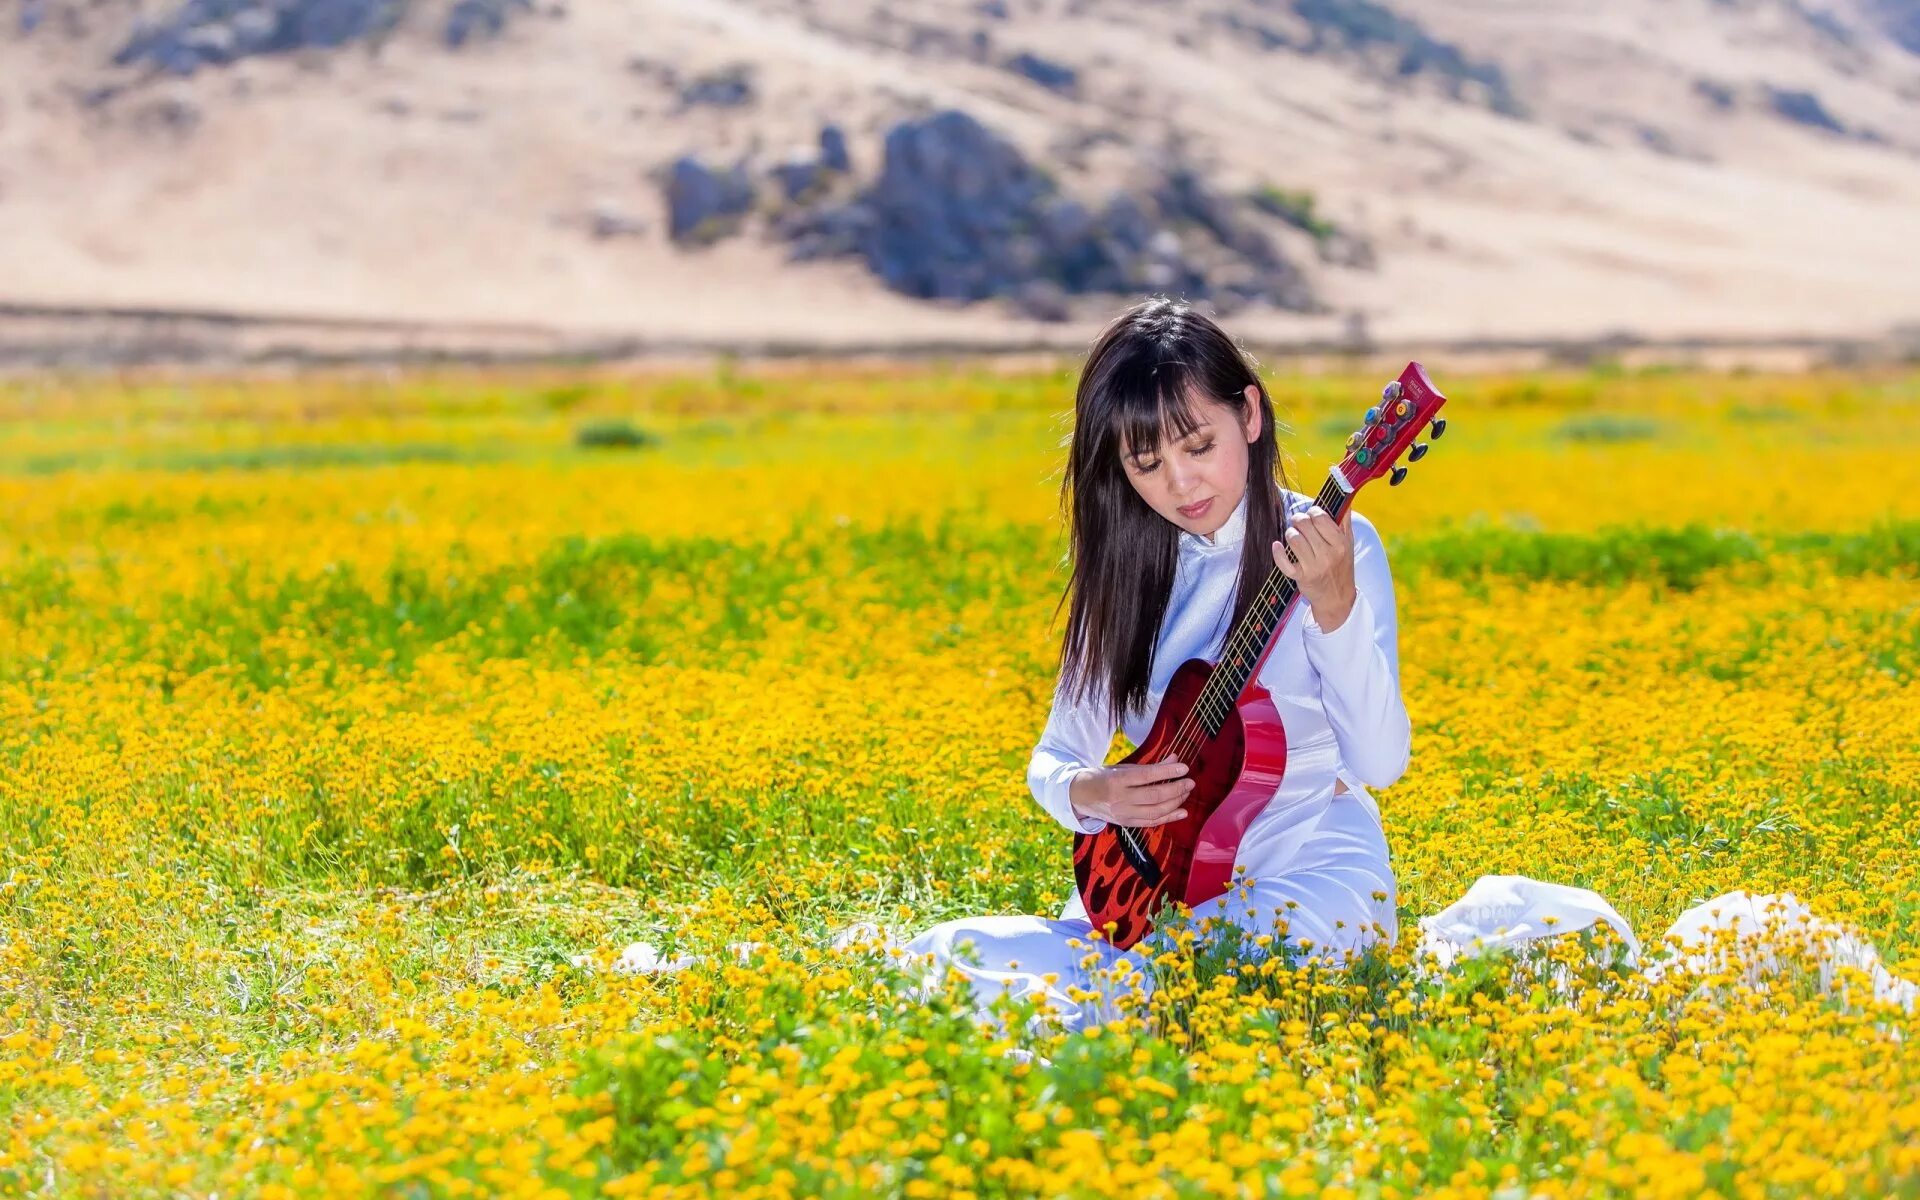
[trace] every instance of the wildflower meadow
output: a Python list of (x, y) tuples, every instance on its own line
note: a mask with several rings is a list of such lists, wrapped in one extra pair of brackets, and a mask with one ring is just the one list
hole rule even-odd
[[(1058, 508), (1072, 372), (961, 367), (720, 368), (672, 375), (524, 371), (0, 381), (0, 1194), (37, 1197), (592, 1196), (1920, 1197), (1920, 1017), (1793, 957), (1760, 982), (1713, 968), (1647, 977), (1599, 935), (1545, 939), (1537, 952), (1422, 965), (1418, 924), (1485, 874), (1518, 873), (1599, 891), (1649, 944), (1686, 907), (1729, 890), (1791, 893), (1920, 979), (1920, 378), (1913, 372), (1754, 374), (1612, 369), (1456, 376), (1432, 360), (1451, 428), (1401, 487), (1363, 491), (1395, 575), (1413, 764), (1379, 797), (1400, 890), (1401, 944), (1346, 970), (1287, 954), (1248, 963), (1196, 940), (1153, 965), (1162, 985), (1129, 1019), (1089, 1032), (1052, 1031), (1026, 1001), (978, 1023), (958, 987), (917, 993), (891, 941), (963, 913), (1057, 912), (1072, 886), (1069, 836), (1028, 796), (1022, 775), (1054, 682), (1066, 545)], [(1311, 494), (1390, 373), (1272, 374), (1290, 485)], [(611, 968), (634, 941), (688, 962), (637, 974)]]

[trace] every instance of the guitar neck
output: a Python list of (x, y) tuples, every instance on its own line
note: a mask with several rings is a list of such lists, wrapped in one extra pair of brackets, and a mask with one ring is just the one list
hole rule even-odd
[[(1373, 478), (1387, 477), (1391, 485), (1401, 484), (1409, 469), (1395, 463), (1404, 454), (1408, 462), (1417, 462), (1429, 451), (1429, 444), (1415, 440), (1424, 427), (1438, 440), (1448, 423), (1436, 414), (1447, 398), (1436, 390), (1419, 362), (1410, 362), (1402, 374), (1383, 389), (1381, 403), (1367, 410), (1364, 424), (1347, 439), (1347, 454), (1330, 472), (1316, 499), (1319, 506), (1337, 521), (1345, 514), (1355, 493)], [(1298, 600), (1297, 586), (1275, 567), (1270, 569), (1247, 612), (1237, 621), (1195, 702), (1194, 715), (1205, 727), (1208, 738), (1219, 733), (1263, 663)]]
[[(1197, 713), (1206, 725), (1208, 736), (1217, 734), (1272, 648), (1273, 642), (1293, 611), (1299, 593), (1294, 582), (1275, 567), (1271, 568), (1251, 606), (1229, 635), (1196, 704)], [(1341, 518), (1350, 503), (1350, 494), (1330, 472), (1314, 502), (1337, 521)]]

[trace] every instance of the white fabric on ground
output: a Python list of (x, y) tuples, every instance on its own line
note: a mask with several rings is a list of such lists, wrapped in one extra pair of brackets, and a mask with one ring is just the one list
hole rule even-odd
[[(1606, 923), (1620, 935), (1650, 981), (1677, 972), (1724, 972), (1748, 987), (1766, 987), (1793, 954), (1810, 951), (1823, 993), (1839, 992), (1848, 1003), (1863, 1003), (1868, 995), (1852, 993), (1838, 974), (1843, 967), (1863, 971), (1873, 1000), (1912, 1011), (1920, 1001), (1920, 985), (1889, 972), (1873, 946), (1848, 929), (1811, 913), (1792, 893), (1758, 895), (1736, 890), (1686, 908), (1649, 952), (1618, 913), (1593, 891), (1516, 875), (1482, 876), (1459, 900), (1421, 921), (1416, 961), (1442, 970), (1463, 958), (1505, 951)], [(954, 968), (966, 975), (983, 1021), (996, 996), (1043, 996), (1063, 1029), (1089, 1028), (1143, 1006), (1153, 987), (1141, 954), (1158, 949), (1151, 937), (1133, 952), (1090, 940), (1088, 922), (1008, 914), (944, 922), (904, 942), (870, 922), (848, 926), (830, 940), (836, 949), (898, 950), (903, 957), (919, 956), (921, 987), (930, 991)], [(701, 960), (693, 956), (663, 957), (651, 943), (635, 942), (605, 968), (617, 974), (675, 973)], [(1256, 889), (1249, 900), (1237, 889), (1195, 913), (1239, 920), (1251, 911), (1271, 912), (1279, 896)], [(582, 969), (600, 969), (598, 957), (581, 953), (570, 960)], [(761, 944), (742, 942), (728, 948), (743, 961)]]

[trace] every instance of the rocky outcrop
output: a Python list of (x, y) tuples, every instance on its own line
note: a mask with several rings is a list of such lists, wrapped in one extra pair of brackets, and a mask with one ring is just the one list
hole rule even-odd
[(112, 60), (116, 66), (149, 65), (177, 74), (189, 75), (201, 67), (223, 65), (251, 55), (340, 46), (392, 27), (401, 16), (401, 0), (293, 0), (279, 4), (266, 0), (189, 0), (165, 20), (138, 29)]
[[(338, 47), (386, 34), (407, 15), (409, 0), (189, 0), (157, 23), (142, 23), (112, 59), (116, 66), (149, 66), (174, 74), (189, 75), (203, 67), (224, 65), (249, 56)], [(530, 0), (456, 0), (446, 11), (440, 39), (454, 49), (475, 39), (499, 34), (513, 11), (531, 9)]]
[(916, 298), (963, 302), (1009, 298), (1038, 316), (1065, 315), (1065, 295), (1169, 290), (1232, 304), (1257, 301), (1291, 309), (1312, 309), (1315, 299), (1303, 275), (1264, 234), (1243, 219), (1236, 205), (1210, 190), (1194, 169), (1174, 165), (1141, 197), (1117, 192), (1096, 208), (1060, 192), (1051, 176), (1025, 159), (1012, 145), (964, 112), (951, 110), (895, 125), (886, 135), (882, 169), (872, 183), (848, 200), (786, 215), (776, 223), (776, 233), (788, 240), (795, 260), (857, 255), (891, 289)]
[(1419, 22), (1372, 0), (1294, 0), (1284, 5), (1275, 0), (1268, 7), (1290, 9), (1291, 22), (1283, 23), (1254, 20), (1231, 12), (1216, 17), (1225, 27), (1256, 40), (1263, 48), (1317, 56), (1345, 57), (1360, 60), (1393, 77), (1431, 77), (1452, 98), (1483, 105), (1506, 116), (1525, 117), (1526, 111), (1497, 62), (1472, 57), (1459, 46), (1434, 36)]

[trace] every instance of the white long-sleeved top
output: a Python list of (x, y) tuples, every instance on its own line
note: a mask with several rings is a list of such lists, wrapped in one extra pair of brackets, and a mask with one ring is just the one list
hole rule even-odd
[[(1399, 688), (1395, 599), (1384, 547), (1371, 521), (1353, 511), (1356, 600), (1346, 619), (1330, 633), (1319, 628), (1303, 595), (1257, 676), (1280, 713), (1287, 736), (1288, 760), (1281, 786), (1244, 835), (1236, 862), (1254, 876), (1282, 854), (1287, 828), (1284, 814), (1293, 804), (1331, 791), (1340, 775), (1371, 787), (1387, 787), (1404, 772), (1410, 756), (1410, 723)], [(1062, 826), (1092, 834), (1105, 827), (1103, 819), (1077, 817), (1070, 804), (1069, 785), (1076, 774), (1102, 766), (1117, 727), (1137, 745), (1146, 737), (1175, 669), (1189, 658), (1216, 660), (1226, 637), (1238, 576), (1248, 500), (1245, 495), (1212, 540), (1181, 530), (1176, 573), (1152, 662), (1147, 707), (1116, 722), (1105, 700), (1069, 701), (1057, 679), (1051, 710), (1027, 770), (1031, 793)], [(1284, 491), (1290, 513), (1312, 506), (1312, 497)], [(1359, 793), (1378, 820), (1372, 799)]]

